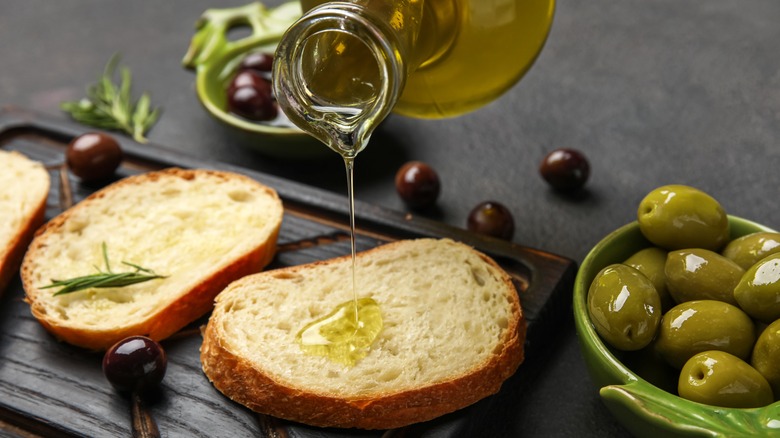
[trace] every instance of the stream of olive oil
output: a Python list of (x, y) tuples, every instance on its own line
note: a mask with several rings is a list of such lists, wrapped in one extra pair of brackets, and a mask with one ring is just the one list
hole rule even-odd
[(306, 325), (298, 334), (296, 339), (304, 352), (308, 354), (326, 356), (332, 361), (351, 366), (368, 354), (371, 346), (381, 330), (383, 323), (379, 306), (375, 300), (367, 297), (358, 298), (358, 289), (356, 283), (356, 238), (354, 188), (354, 157), (344, 156), (347, 178), (350, 220), (351, 274), (351, 283), (352, 299), (339, 304), (335, 309), (326, 315)]
[[(367, 355), (374, 341), (384, 326), (379, 305), (374, 299), (368, 297), (358, 298), (358, 286), (356, 282), (356, 237), (354, 187), (354, 155), (343, 153), (346, 171), (349, 205), (351, 264), (350, 270), (352, 299), (339, 304), (333, 311), (303, 327), (296, 338), (303, 351), (308, 354), (326, 356), (331, 360), (348, 366), (352, 366)], [(340, 150), (352, 150), (357, 146), (343, 143), (339, 146)]]

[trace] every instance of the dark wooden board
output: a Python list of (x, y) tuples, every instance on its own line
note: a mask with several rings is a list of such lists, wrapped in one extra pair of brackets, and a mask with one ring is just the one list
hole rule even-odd
[[(525, 362), (499, 393), (467, 408), (426, 423), (392, 431), (323, 430), (260, 416), (228, 400), (212, 387), (200, 369), (198, 353), (201, 341), (198, 327), (206, 322), (206, 316), (163, 343), (169, 358), (168, 371), (158, 396), (149, 404), (163, 437), (233, 437), (256, 436), (326, 437), (420, 436), (441, 437), (468, 436), (509, 436), (523, 427), (513, 423), (512, 407), (536, 375), (557, 340), (558, 327), (570, 321), (570, 295), (576, 264), (565, 257), (478, 235), (432, 220), (357, 202), (358, 250), (364, 250), (392, 240), (417, 237), (446, 237), (467, 243), (495, 258), (514, 278), (529, 326)], [(57, 341), (38, 324), (23, 301), (24, 294), (18, 275), (0, 299), (0, 421), (36, 435), (89, 437), (130, 436), (130, 400), (112, 390), (101, 373), (101, 356)], [(347, 203), (344, 197), (266, 174), (219, 163), (205, 163), (158, 145), (142, 145), (117, 135), (126, 155), (117, 177), (173, 166), (189, 168), (209, 168), (241, 172), (277, 190), (285, 205), (285, 216), (279, 239), (279, 252), (269, 269), (315, 261), (349, 253)], [(62, 162), (67, 141), (89, 129), (73, 123), (51, 119), (17, 108), (0, 110), (0, 148), (19, 151), (50, 166)], [(52, 169), (52, 189), (48, 202), (47, 219), (60, 212), (58, 172)], [(100, 187), (86, 186), (69, 177), (76, 202)]]

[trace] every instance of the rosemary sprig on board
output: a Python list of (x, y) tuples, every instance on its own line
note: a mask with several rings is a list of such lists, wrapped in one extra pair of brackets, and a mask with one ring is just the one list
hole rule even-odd
[(119, 58), (114, 54), (107, 64), (97, 83), (87, 87), (87, 96), (77, 101), (64, 102), (59, 106), (75, 120), (86, 125), (102, 129), (122, 131), (129, 134), (138, 142), (145, 143), (149, 140), (144, 136), (157, 120), (160, 114), (160, 108), (152, 108), (149, 94), (144, 92), (134, 104), (131, 95), (132, 78), (129, 69), (123, 66), (119, 70), (119, 84), (113, 84), (114, 77)]
[(51, 279), (52, 283), (41, 288), (46, 289), (58, 287), (63, 288), (54, 293), (54, 296), (65, 294), (92, 288), (112, 288), (121, 287), (166, 277), (157, 274), (153, 271), (135, 264), (123, 261), (122, 263), (135, 269), (135, 271), (116, 273), (111, 270), (107, 253), (107, 247), (104, 241), (102, 244), (102, 250), (105, 267), (105, 271), (101, 271), (97, 266), (95, 267), (98, 273), (62, 280)]

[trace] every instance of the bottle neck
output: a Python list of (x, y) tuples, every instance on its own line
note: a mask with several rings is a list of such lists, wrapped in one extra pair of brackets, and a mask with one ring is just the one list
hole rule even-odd
[[(364, 148), (373, 130), (391, 112), (402, 92), (409, 68), (409, 55), (419, 30), (420, 12), (416, 17), (416, 28), (399, 32), (391, 17), (384, 17), (369, 0), (361, 2), (327, 2), (311, 9), (287, 31), (277, 48), (274, 72), (274, 86), (276, 97), (282, 109), (291, 121), (345, 157), (353, 157)], [(375, 2), (392, 6), (393, 1)]]

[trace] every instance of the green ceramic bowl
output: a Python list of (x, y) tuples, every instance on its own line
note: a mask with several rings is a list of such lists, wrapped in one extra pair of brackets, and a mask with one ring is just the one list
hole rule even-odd
[[(237, 134), (241, 142), (269, 155), (286, 158), (303, 158), (323, 155), (331, 150), (299, 129), (289, 125), (250, 121), (230, 113), (227, 109), (227, 87), (243, 57), (252, 51), (265, 51), (273, 53), (282, 35), (301, 15), (301, 6), (296, 0), (273, 8), (268, 8), (257, 2), (234, 8), (210, 9), (203, 13), (197, 24), (197, 30), (182, 61), (184, 66), (196, 71), (196, 89), (199, 100), (210, 114)], [(229, 33), (235, 28), (249, 28), (252, 34), (237, 40), (230, 39)]]
[[(609, 234), (594, 247), (585, 258), (578, 272), (574, 285), (573, 308), (576, 328), (582, 352), (591, 377), (600, 388), (600, 395), (605, 404), (620, 422), (636, 436), (645, 437), (692, 437), (780, 436), (780, 401), (762, 408), (748, 409), (721, 408), (702, 404), (683, 399), (648, 382), (619, 359), (622, 353), (614, 351), (603, 343), (589, 319), (586, 302), (589, 287), (596, 274), (609, 264), (621, 262), (637, 251), (651, 245), (642, 235), (637, 223), (633, 222)], [(732, 238), (758, 231), (773, 231), (769, 228), (731, 215), (729, 219)]]

